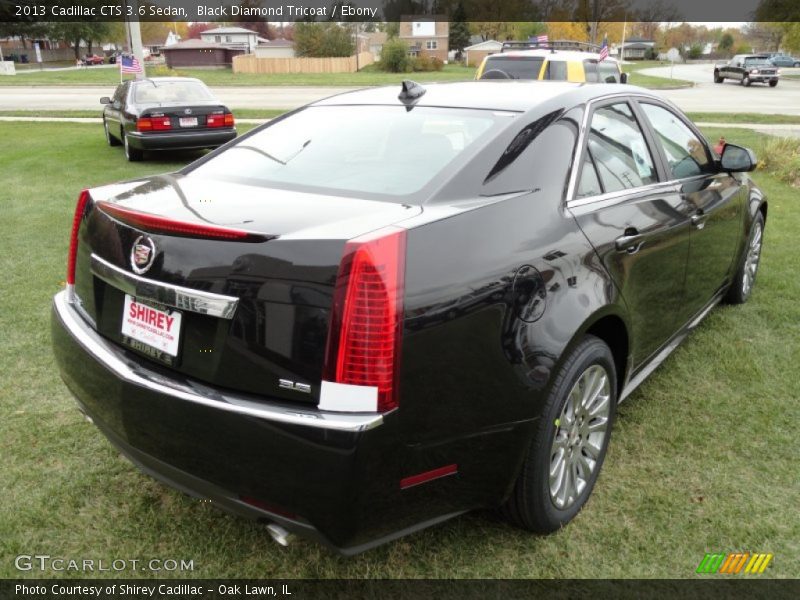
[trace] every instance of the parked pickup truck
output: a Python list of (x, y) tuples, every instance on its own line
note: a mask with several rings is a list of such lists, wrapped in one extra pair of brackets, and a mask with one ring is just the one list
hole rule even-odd
[(779, 75), (778, 68), (770, 63), (768, 55), (751, 55), (742, 54), (734, 56), (727, 64), (716, 65), (714, 69), (714, 83), (723, 83), (725, 79), (732, 79), (738, 81), (744, 86), (749, 86), (754, 82), (767, 83), (772, 87), (777, 86)]

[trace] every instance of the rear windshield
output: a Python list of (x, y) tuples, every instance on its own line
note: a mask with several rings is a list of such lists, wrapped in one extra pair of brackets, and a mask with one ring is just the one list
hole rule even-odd
[(765, 65), (769, 65), (769, 59), (766, 57), (746, 57), (745, 60), (745, 65), (748, 66)]
[(496, 122), (509, 123), (515, 113), (499, 113), (487, 110), (417, 107), (409, 111), (404, 106), (318, 106), (304, 109), (243, 138), (228, 149), (193, 168), (188, 175), (309, 192), (400, 201), (419, 191), (472, 150), (479, 148), (481, 140), (497, 132)]
[(492, 71), (501, 71), (511, 79), (523, 79), (534, 80), (538, 79), (541, 68), (544, 61), (543, 57), (515, 56), (511, 56), (496, 55), (488, 58), (480, 79), (491, 78), (486, 76)]
[(206, 85), (198, 81), (165, 81), (159, 82), (145, 81), (137, 84), (134, 93), (134, 102), (142, 104), (189, 103), (196, 101), (214, 100)]

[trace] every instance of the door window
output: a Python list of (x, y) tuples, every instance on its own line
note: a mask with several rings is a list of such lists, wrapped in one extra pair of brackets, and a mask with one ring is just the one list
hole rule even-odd
[(665, 154), (674, 178), (679, 179), (714, 172), (713, 164), (708, 154), (706, 144), (674, 113), (660, 106), (652, 104), (642, 103), (641, 105), (656, 134), (657, 139)]
[(596, 167), (600, 182), (605, 193), (639, 187), (657, 182), (657, 176), (652, 158), (647, 146), (643, 133), (629, 105), (624, 102), (596, 109), (592, 117), (588, 143), (588, 152)]

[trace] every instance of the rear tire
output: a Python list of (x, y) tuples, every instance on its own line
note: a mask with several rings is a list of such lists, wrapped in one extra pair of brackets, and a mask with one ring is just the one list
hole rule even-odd
[(540, 418), (513, 491), (501, 510), (507, 519), (519, 527), (540, 533), (550, 533), (570, 522), (579, 512), (588, 499), (598, 477), (608, 446), (616, 407), (617, 393), (616, 372), (612, 353), (607, 345), (597, 337), (587, 335), (569, 355), (558, 372)]
[(120, 141), (111, 135), (108, 123), (104, 118), (103, 123), (107, 144), (112, 147), (120, 145)]
[(795, 62), (793, 65), (794, 68), (800, 68), (800, 62)]
[(131, 162), (137, 162), (142, 160), (143, 156), (143, 151), (134, 147), (130, 146), (129, 139), (127, 135), (123, 132), (123, 142), (126, 159)]
[(730, 304), (743, 304), (749, 299), (754, 286), (760, 260), (765, 224), (763, 214), (759, 211), (751, 226), (750, 232), (747, 239), (747, 246), (744, 250), (740, 263), (730, 287), (725, 297), (725, 301)]

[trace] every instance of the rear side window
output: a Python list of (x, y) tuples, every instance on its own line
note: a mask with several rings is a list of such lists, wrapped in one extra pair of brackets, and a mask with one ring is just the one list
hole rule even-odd
[(598, 63), (599, 79), (601, 83), (619, 83), (620, 73), (617, 64), (612, 62), (602, 61)]
[(482, 79), (488, 79), (493, 77), (492, 71), (500, 71), (511, 79), (537, 80), (544, 61), (543, 57), (493, 55), (487, 59), (481, 78)]
[(678, 179), (714, 172), (713, 164), (708, 154), (705, 143), (674, 113), (660, 106), (644, 103), (640, 104), (654, 130), (658, 141), (665, 154), (673, 176)]
[(649, 151), (642, 131), (628, 103), (619, 103), (597, 109), (592, 117), (588, 141), (588, 153), (595, 166), (604, 193), (619, 191), (651, 184), (658, 181), (653, 160)]
[(596, 60), (590, 60), (588, 59), (583, 61), (583, 64), (585, 76), (585, 81), (590, 83), (594, 83), (600, 81), (598, 71), (598, 64)]
[(547, 66), (546, 72), (544, 78), (548, 80), (561, 81), (567, 81), (567, 65), (565, 61), (557, 61), (549, 60)]

